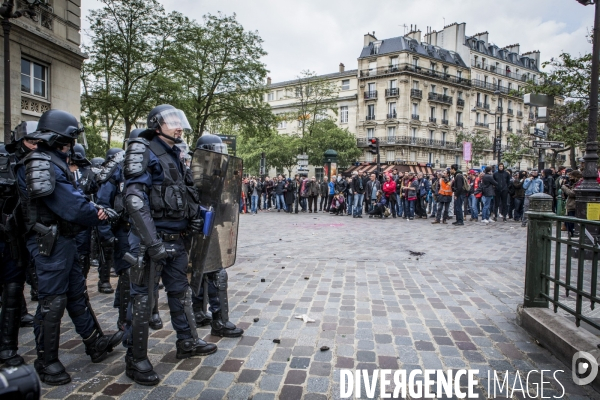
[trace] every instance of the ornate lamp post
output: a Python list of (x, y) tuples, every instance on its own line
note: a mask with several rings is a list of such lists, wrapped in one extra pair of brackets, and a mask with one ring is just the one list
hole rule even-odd
[(22, 9), (14, 11), (14, 0), (6, 0), (0, 8), (0, 17), (2, 17), (2, 26), (4, 38), (4, 125), (4, 143), (9, 143), (11, 135), (11, 101), (10, 78), (10, 37), (11, 25), (10, 20), (24, 16), (37, 20), (37, 16), (34, 11), (34, 7), (42, 3), (41, 0), (26, 0), (29, 9)]

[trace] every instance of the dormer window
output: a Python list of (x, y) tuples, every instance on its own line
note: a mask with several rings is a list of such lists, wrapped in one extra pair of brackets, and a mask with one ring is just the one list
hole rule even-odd
[(373, 43), (373, 54), (379, 54), (380, 47), (382, 42), (380, 41), (378, 41)]

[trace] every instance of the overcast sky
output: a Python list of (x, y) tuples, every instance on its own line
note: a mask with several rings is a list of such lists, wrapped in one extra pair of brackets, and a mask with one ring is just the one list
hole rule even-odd
[[(581, 6), (576, 0), (382, 0), (376, 1), (333, 0), (160, 0), (168, 11), (175, 10), (185, 13), (191, 18), (200, 19), (204, 14), (221, 12), (229, 15), (235, 13), (245, 29), (258, 31), (264, 42), (264, 47), (268, 54), (264, 59), (274, 83), (295, 78), (303, 70), (307, 69), (322, 74), (336, 72), (341, 61), (349, 69), (357, 69), (357, 60), (363, 45), (363, 37), (365, 33), (374, 31), (379, 40), (403, 35), (405, 31), (404, 25), (416, 24), (424, 34), (428, 25), (435, 30), (441, 30), (445, 24), (466, 22), (466, 35), (489, 31), (489, 41), (501, 47), (516, 43), (521, 44), (521, 52), (540, 50), (542, 60), (548, 60), (564, 51), (576, 55), (591, 52), (591, 44), (586, 41), (586, 34), (591, 31), (593, 24), (593, 6)], [(99, 0), (83, 0), (82, 5), (84, 20), (89, 14), (89, 10), (102, 7)], [(86, 19), (83, 24), (84, 34), (89, 25)]]

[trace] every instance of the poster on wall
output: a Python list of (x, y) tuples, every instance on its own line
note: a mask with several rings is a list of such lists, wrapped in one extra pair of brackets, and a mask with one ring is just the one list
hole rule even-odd
[(464, 142), (463, 145), (463, 160), (467, 162), (471, 161), (471, 155), (472, 157), (471, 150), (472, 146), (471, 142)]

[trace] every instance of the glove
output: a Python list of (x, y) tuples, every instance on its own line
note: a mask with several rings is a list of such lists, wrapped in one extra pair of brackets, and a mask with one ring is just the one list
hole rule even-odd
[(199, 219), (194, 219), (189, 222), (189, 229), (190, 229), (192, 233), (199, 233), (203, 232), (204, 224), (204, 219), (202, 218), (197, 218)]
[(162, 242), (158, 242), (158, 243), (152, 245), (147, 248), (147, 253), (150, 258), (154, 261), (159, 261), (164, 259), (168, 257), (168, 254)]
[(103, 209), (106, 214), (107, 214), (109, 222), (114, 223), (118, 221), (120, 217), (120, 215), (118, 212), (111, 208), (105, 208)]

